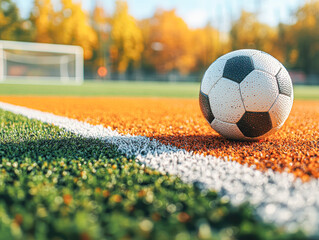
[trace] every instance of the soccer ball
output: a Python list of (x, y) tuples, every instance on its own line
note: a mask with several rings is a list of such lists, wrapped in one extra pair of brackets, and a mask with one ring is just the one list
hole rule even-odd
[(293, 102), (293, 90), (291, 78), (283, 65), (276, 59), (270, 55), (262, 51), (246, 49), (231, 52), (222, 56), (212, 63), (205, 73), (201, 83), (199, 98), (201, 111), (211, 127), (223, 136), (230, 139), (243, 140), (256, 140), (269, 135), (279, 129), (285, 122), (291, 110)]

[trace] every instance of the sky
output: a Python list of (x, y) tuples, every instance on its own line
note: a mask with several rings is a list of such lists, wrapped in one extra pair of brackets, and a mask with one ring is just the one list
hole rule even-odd
[[(127, 0), (130, 12), (135, 18), (140, 19), (151, 17), (158, 8), (167, 10), (172, 9), (176, 9), (178, 15), (184, 19), (188, 25), (192, 28), (202, 27), (206, 25), (209, 20), (218, 30), (227, 31), (230, 29), (231, 21), (239, 18), (242, 9), (244, 10), (258, 13), (259, 20), (272, 26), (278, 25), (278, 22), (290, 23), (293, 21), (291, 14), (300, 6), (304, 4), (306, 0)], [(33, 5), (33, 0), (12, 0), (18, 4), (22, 17), (27, 17)], [(107, 13), (112, 14), (115, 4), (115, 0), (97, 0), (103, 5)], [(92, 10), (95, 4), (96, 0), (74, 0), (77, 1), (82, 1), (83, 7), (88, 11)], [(59, 0), (52, 0), (57, 7)]]

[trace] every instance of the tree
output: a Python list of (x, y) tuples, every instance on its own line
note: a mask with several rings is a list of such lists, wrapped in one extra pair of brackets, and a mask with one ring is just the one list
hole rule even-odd
[(294, 47), (291, 52), (295, 51), (295, 55), (297, 55), (295, 67), (301, 69), (306, 73), (319, 73), (319, 11), (318, 13), (319, 5), (319, 0), (314, 0), (310, 1), (300, 8), (296, 13), (296, 23), (291, 27), (290, 31), (292, 31), (293, 39), (295, 40)]
[(112, 71), (117, 72), (124, 73), (127, 69), (129, 65), (132, 66), (137, 67), (140, 62), (141, 56), (143, 49), (143, 37), (141, 31), (137, 25), (136, 21), (133, 17), (129, 15), (127, 2), (123, 0), (116, 0), (116, 6), (115, 11), (111, 21), (111, 39), (110, 54), (112, 62)]
[(282, 50), (285, 65), (289, 68), (293, 68), (295, 66), (298, 59), (298, 52), (296, 47), (296, 43), (294, 33), (291, 25), (280, 23), (278, 26), (278, 38), (276, 42), (276, 46), (280, 49)]
[(31, 38), (31, 34), (30, 23), (26, 20), (21, 19), (19, 15), (19, 11), (15, 3), (14, 3), (10, 0), (1, 0), (0, 5), (0, 39), (5, 40), (22, 40), (29, 41)]
[(95, 5), (95, 7), (93, 11), (91, 19), (92, 19), (93, 27), (97, 34), (98, 42), (97, 48), (95, 49), (94, 54), (94, 59), (95, 65), (99, 66), (103, 66), (106, 67), (107, 56), (109, 41), (109, 33), (110, 21), (109, 16), (108, 18), (104, 9), (99, 2)]
[(284, 57), (282, 51), (276, 44), (278, 41), (278, 33), (276, 29), (271, 27), (266, 24), (260, 23), (257, 19), (255, 14), (244, 11), (242, 11), (241, 16), (238, 21), (235, 22), (232, 27), (230, 33), (231, 42), (233, 50), (247, 48), (251, 48), (261, 50), (269, 53), (281, 61), (283, 61)]
[(89, 24), (89, 16), (84, 12), (82, 8), (81, 3), (75, 3), (71, 0), (61, 0), (62, 6), (61, 11), (57, 12), (54, 23), (54, 31), (51, 37), (55, 43), (67, 44), (78, 45), (84, 48), (84, 59), (91, 59), (93, 54), (93, 50), (97, 44), (97, 37), (96, 33), (93, 28)]
[(213, 28), (209, 22), (204, 28), (200, 28), (193, 30), (193, 53), (196, 59), (196, 68), (200, 70), (204, 70), (208, 68), (209, 65), (221, 55), (226, 53), (227, 52), (223, 52), (223, 44), (226, 44), (220, 41), (220, 32)]
[(73, 3), (72, 0), (61, 0), (61, 11), (55, 12), (52, 6), (51, 0), (35, 0), (35, 6), (30, 18), (34, 25), (36, 30), (36, 36), (35, 38), (37, 42), (41, 42), (61, 44), (80, 45), (84, 50), (84, 57), (86, 60), (92, 58), (92, 53), (97, 43), (97, 34), (89, 24), (89, 19), (87, 15), (83, 10), (80, 3)]
[(144, 55), (145, 61), (153, 65), (157, 72), (163, 73), (167, 73), (173, 70), (176, 70), (183, 74), (189, 73), (196, 66), (196, 60), (193, 53), (194, 41), (192, 32), (182, 18), (178, 17), (175, 10), (166, 11), (164, 10), (157, 10), (154, 16), (146, 22), (144, 22), (143, 31), (146, 39), (145, 46), (146, 50)]
[(35, 40), (36, 42), (45, 43), (52, 43), (53, 41), (52, 36), (53, 32), (53, 28), (56, 23), (55, 13), (52, 5), (51, 0), (35, 0), (33, 10), (31, 14), (30, 19), (34, 26), (35, 30)]

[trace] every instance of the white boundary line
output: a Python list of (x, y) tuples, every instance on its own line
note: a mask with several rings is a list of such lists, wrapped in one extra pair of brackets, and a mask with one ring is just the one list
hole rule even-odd
[(95, 138), (100, 139), (117, 146), (119, 151), (129, 156), (136, 156), (137, 161), (159, 171), (171, 174), (178, 175), (184, 181), (189, 183), (194, 182), (202, 183), (203, 187), (216, 190), (225, 201), (229, 200), (232, 204), (237, 205), (247, 201), (256, 208), (256, 212), (262, 220), (286, 227), (287, 230), (292, 232), (300, 228), (310, 235), (319, 236), (319, 179), (313, 179), (309, 182), (303, 183), (300, 179), (294, 180), (294, 175), (287, 173), (280, 173), (269, 170), (263, 173), (255, 169), (255, 167), (249, 167), (230, 160), (226, 158), (218, 158), (211, 156), (205, 156), (194, 153), (168, 145), (164, 145), (156, 140), (141, 136), (123, 135), (111, 129), (110, 127), (106, 128), (101, 125), (96, 126), (73, 119), (10, 104), (0, 102), (0, 108), (5, 110), (60, 127), (86, 138)]

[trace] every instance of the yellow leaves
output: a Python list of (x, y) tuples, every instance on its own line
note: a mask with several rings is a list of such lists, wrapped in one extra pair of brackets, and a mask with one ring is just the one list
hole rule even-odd
[(305, 22), (308, 27), (312, 28), (316, 26), (316, 20), (315, 16), (311, 15), (309, 16), (308, 16)]
[(105, 16), (105, 12), (103, 8), (103, 7), (97, 5), (94, 10), (93, 15), (93, 19), (95, 24), (99, 25), (103, 25), (107, 23), (107, 17)]
[(262, 50), (271, 54), (275, 57), (282, 61), (284, 60), (283, 47), (278, 46), (279, 37), (278, 34), (278, 29), (269, 26), (269, 25), (259, 22), (255, 14), (243, 11), (242, 12), (240, 19), (233, 25), (230, 33), (232, 44), (232, 49), (252, 48)]
[(317, 0), (312, 0), (314, 1), (309, 1), (302, 7), (297, 11), (296, 16), (298, 21), (296, 22), (295, 27), (300, 28), (300, 27), (309, 28), (313, 28), (318, 27), (318, 17), (319, 1)]
[(289, 63), (296, 64), (298, 57), (299, 54), (297, 49), (293, 49), (290, 54), (289, 60), (291, 62)]
[[(153, 17), (139, 21), (129, 14), (127, 0), (117, 0), (113, 16), (107, 16), (102, 5), (96, 4), (90, 22), (87, 13), (82, 9), (81, 1), (73, 0), (58, 0), (61, 4), (61, 10), (54, 11), (51, 0), (35, 0), (35, 5), (31, 19), (36, 29), (36, 42), (45, 42), (81, 45), (84, 49), (84, 56), (86, 60), (94, 58), (92, 62), (92, 68), (111, 65), (110, 73), (124, 73), (128, 70), (138, 69), (150, 73), (161, 73), (178, 72), (182, 74), (188, 74), (192, 72), (200, 72), (208, 67), (215, 59), (229, 51), (244, 48), (254, 48), (268, 52), (282, 62), (288, 63), (288, 66), (306, 69), (310, 66), (314, 69), (318, 69), (315, 54), (319, 48), (319, 21), (318, 17), (319, 1), (315, 0), (309, 1), (296, 12), (296, 23), (291, 25), (279, 24), (277, 28), (259, 22), (256, 15), (243, 11), (240, 18), (233, 25), (230, 32), (220, 32), (212, 27), (216, 23), (208, 23), (205, 27), (197, 29), (190, 29), (181, 17), (177, 15), (175, 10), (157, 10)], [(0, 27), (6, 25), (9, 20), (0, 12)]]
[(294, 29), (299, 30), (304, 29), (305, 31), (308, 30), (313, 30), (317, 28), (318, 29), (319, 20), (318, 17), (319, 1), (317, 0), (315, 1), (311, 1), (307, 3), (302, 7), (300, 8), (296, 14), (297, 20), (296, 24), (294, 25), (293, 26)]
[(36, 37), (36, 42), (49, 42), (62, 44), (81, 45), (84, 49), (84, 58), (88, 59), (92, 58), (92, 49), (96, 46), (97, 40), (96, 32), (93, 29), (89, 24), (87, 13), (84, 12), (80, 3), (75, 3), (71, 0), (61, 0), (62, 9), (56, 13), (53, 9), (51, 0), (35, 0), (35, 8), (33, 15), (34, 23), (37, 30)]
[(195, 65), (196, 60), (193, 54), (193, 45), (192, 32), (188, 27), (182, 18), (177, 16), (175, 10), (166, 11), (164, 10), (158, 10), (155, 14), (153, 18), (143, 23), (143, 31), (146, 42), (144, 43), (147, 47), (145, 50), (145, 55), (146, 61), (152, 64), (158, 72), (165, 73), (173, 70), (177, 70), (180, 72), (185, 74), (189, 72)]
[(175, 10), (157, 10), (155, 14), (152, 18), (142, 21), (140, 25), (141, 26), (145, 43), (145, 50), (143, 54), (144, 61), (154, 67), (157, 72), (166, 73), (173, 71), (177, 71), (182, 74), (187, 74), (193, 71), (196, 71), (207, 68), (216, 58), (225, 52), (226, 42), (222, 40), (218, 31), (208, 24), (205, 28), (196, 29), (192, 29), (188, 27), (184, 20), (177, 15)]
[(260, 49), (260, 47), (264, 45), (270, 30), (268, 26), (259, 22), (254, 14), (244, 11), (242, 11), (240, 19), (233, 25), (231, 31), (232, 45), (234, 49), (249, 48), (255, 48)]
[(193, 30), (193, 42), (195, 43), (191, 48), (197, 60), (198, 68), (200, 68), (207, 69), (207, 68), (212, 62), (212, 61), (216, 59), (221, 55), (225, 53), (225, 46), (224, 46), (227, 41), (223, 41), (222, 42), (220, 33), (210, 25), (208, 25), (204, 28), (198, 29)]
[(23, 20), (22, 20), (20, 16), (19, 15), (19, 10), (15, 2), (10, 0), (1, 0), (0, 3), (0, 39), (3, 40), (23, 40), (28, 39), (29, 36), (23, 27), (24, 27), (24, 22), (28, 22)]
[[(57, 41), (64, 44), (74, 44), (82, 46), (84, 49), (84, 58), (88, 59), (92, 58), (92, 51), (95, 46), (97, 42), (97, 37), (95, 32), (92, 27), (88, 23), (88, 17), (86, 13), (82, 9), (81, 3), (75, 3), (71, 0), (61, 0), (62, 6), (63, 4), (63, 9), (58, 13), (63, 20), (59, 25), (59, 29), (57, 32)], [(63, 31), (60, 30), (63, 29)]]
[(32, 14), (33, 14), (34, 23), (36, 28), (36, 41), (39, 42), (51, 43), (52, 41), (51, 35), (50, 32), (52, 31), (55, 21), (56, 16), (55, 15), (52, 5), (51, 0), (36, 0), (35, 2), (35, 6)]
[(319, 40), (319, 20), (318, 16), (319, 2), (318, 0), (312, 0), (314, 1), (309, 1), (298, 10), (296, 14), (296, 24), (291, 25), (289, 29), (292, 41), (291, 42), (291, 49), (296, 49), (291, 51), (288, 55), (288, 60), (292, 65), (296, 66), (301, 69), (306, 73), (314, 72), (314, 73), (318, 72), (318, 57), (317, 53), (319, 49), (318, 38)]
[(179, 70), (181, 74), (185, 74), (189, 73), (190, 69), (191, 69), (195, 66), (196, 62), (194, 56), (191, 54), (186, 54), (180, 57), (176, 60), (176, 66), (178, 70)]
[(4, 12), (0, 12), (0, 27), (6, 26), (7, 25), (9, 21), (8, 17), (7, 17), (2, 13)]
[(143, 37), (140, 29), (139, 29), (135, 20), (128, 12), (128, 7), (126, 1), (118, 0), (116, 3), (116, 9), (111, 23), (112, 27), (111, 34), (112, 41), (111, 50), (111, 55), (113, 67), (113, 70), (116, 70), (120, 72), (125, 72), (130, 62), (133, 62), (136, 66), (140, 59), (143, 48)]

